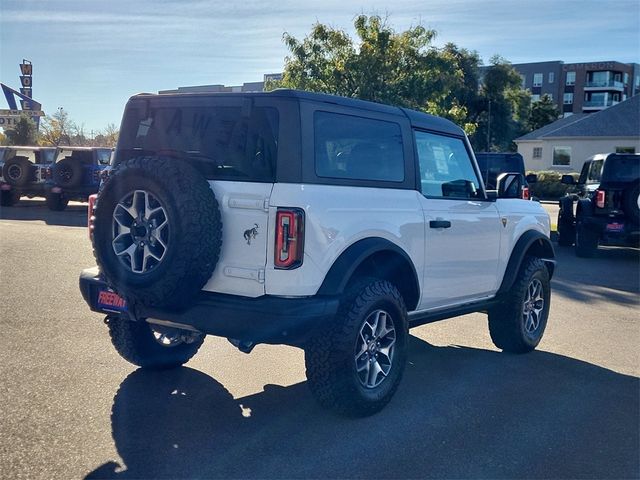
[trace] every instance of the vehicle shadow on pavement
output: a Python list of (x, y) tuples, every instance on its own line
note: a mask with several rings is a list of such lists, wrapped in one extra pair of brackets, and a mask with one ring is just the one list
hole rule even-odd
[(639, 305), (638, 295), (640, 291), (640, 277), (638, 273), (638, 266), (640, 262), (640, 250), (631, 248), (599, 248), (594, 258), (580, 258), (575, 256), (573, 248), (563, 247), (556, 247), (557, 266), (552, 281), (552, 289), (553, 295), (560, 295), (586, 303), (595, 303), (603, 300), (626, 305)]
[(639, 471), (639, 379), (559, 355), (539, 351), (521, 356), (457, 346), (436, 347), (412, 336), (407, 371), (395, 398), (381, 413), (361, 420), (339, 417), (318, 407), (304, 383), (283, 387), (268, 384), (261, 393), (235, 400), (220, 382), (201, 372), (186, 367), (164, 372), (134, 371), (123, 381), (114, 399), (111, 422), (114, 442), (125, 466), (111, 460), (90, 473), (86, 478), (474, 478), (636, 478)]
[(32, 221), (42, 221), (48, 225), (66, 226), (75, 227), (87, 227), (87, 204), (74, 204), (68, 205), (64, 211), (50, 211), (47, 207), (44, 201), (30, 200), (18, 202), (15, 206), (9, 207), (0, 207), (0, 220), (7, 220)]

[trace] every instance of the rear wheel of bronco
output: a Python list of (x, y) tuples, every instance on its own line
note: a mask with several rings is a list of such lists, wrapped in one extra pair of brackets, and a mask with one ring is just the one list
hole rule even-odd
[(520, 268), (518, 275), (514, 284), (497, 305), (490, 310), (488, 314), (489, 329), (491, 338), (496, 347), (511, 353), (525, 353), (533, 350), (539, 343), (546, 327), (550, 304), (550, 284), (549, 273), (543, 261), (536, 257), (525, 257)]
[(143, 321), (132, 321), (128, 319), (119, 317), (108, 317), (109, 331), (112, 343), (117, 351), (124, 359), (133, 364), (142, 367), (156, 369), (164, 369), (177, 367), (184, 364), (194, 356), (204, 341), (205, 335), (197, 333), (174, 328), (151, 325)]
[(62, 195), (62, 193), (56, 193), (50, 192), (46, 194), (46, 199), (47, 207), (52, 211), (63, 211), (67, 207), (69, 200)]
[(585, 226), (582, 222), (578, 221), (576, 228), (575, 253), (579, 257), (583, 257), (587, 258), (591, 257), (596, 253), (598, 246), (598, 234)]
[(402, 377), (406, 361), (408, 336), (408, 319), (405, 305), (402, 297), (395, 286), (386, 281), (369, 278), (357, 281), (346, 291), (336, 317), (316, 333), (305, 349), (306, 370), (309, 387), (318, 401), (323, 407), (352, 416), (368, 416), (380, 411), (390, 400), (397, 388)]
[(94, 251), (97, 262), (107, 281), (130, 302), (169, 308), (182, 308), (198, 293), (211, 276), (218, 260), (221, 245), (222, 225), (217, 201), (206, 179), (187, 163), (164, 157), (142, 157), (128, 160), (117, 166), (100, 193), (95, 211)]
[(19, 201), (20, 197), (20, 193), (18, 191), (11, 189), (13, 190), (0, 190), (0, 206), (9, 207), (13, 206)]

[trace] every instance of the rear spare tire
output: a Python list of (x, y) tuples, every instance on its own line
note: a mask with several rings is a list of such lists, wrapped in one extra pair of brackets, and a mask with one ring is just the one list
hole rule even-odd
[(21, 156), (16, 156), (6, 161), (2, 169), (2, 173), (6, 183), (18, 187), (26, 185), (33, 177), (34, 165), (29, 161), (27, 157)]
[(81, 184), (83, 173), (83, 165), (78, 159), (64, 158), (55, 164), (53, 168), (53, 178), (55, 183), (61, 187), (70, 188), (76, 187)]
[(624, 208), (628, 218), (634, 223), (636, 224), (640, 223), (640, 183), (637, 183), (633, 186), (628, 188), (624, 193)]
[(222, 225), (217, 200), (206, 179), (190, 165), (182, 161), (165, 157), (141, 157), (128, 160), (117, 166), (99, 194), (95, 209), (94, 252), (98, 264), (107, 282), (132, 303), (169, 308), (185, 307), (210, 278), (218, 261), (221, 245)]

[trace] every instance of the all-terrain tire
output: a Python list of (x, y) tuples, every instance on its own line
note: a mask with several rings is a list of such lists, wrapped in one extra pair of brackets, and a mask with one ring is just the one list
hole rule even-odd
[[(527, 256), (523, 261), (513, 286), (500, 300), (499, 304), (489, 310), (488, 315), (489, 332), (494, 345), (504, 351), (512, 353), (524, 353), (534, 350), (542, 338), (547, 322), (550, 304), (550, 279), (548, 269), (540, 258)], [(532, 288), (537, 288), (539, 284), (541, 288), (542, 310), (536, 317), (537, 325), (529, 324), (530, 318), (525, 312), (528, 296)]]
[(561, 210), (558, 214), (557, 225), (557, 235), (558, 233), (557, 241), (560, 246), (570, 246), (574, 244), (575, 238), (575, 227), (572, 219), (568, 219), (563, 216)]
[[(217, 200), (207, 181), (195, 168), (183, 161), (164, 157), (140, 157), (128, 160), (117, 166), (99, 194), (95, 209), (94, 252), (97, 262), (107, 282), (131, 304), (140, 303), (151, 306), (179, 309), (188, 304), (210, 278), (218, 261), (222, 238), (222, 222)], [(114, 232), (114, 211), (123, 200), (136, 191), (142, 191), (154, 196), (165, 211), (168, 231), (166, 239), (166, 248), (161, 260), (151, 268), (137, 272), (127, 266), (127, 256), (117, 255), (112, 244)]]
[[(394, 394), (402, 378), (407, 356), (408, 328), (408, 319), (405, 304), (401, 295), (395, 286), (387, 281), (370, 278), (364, 278), (353, 283), (344, 294), (338, 311), (334, 319), (319, 329), (305, 347), (306, 374), (311, 392), (323, 407), (348, 416), (367, 416), (377, 413), (388, 403)], [(378, 386), (366, 387), (358, 376), (356, 368), (357, 356), (357, 342), (365, 322), (379, 311), (388, 313), (395, 331), (395, 343), (390, 370)]]
[(46, 203), (49, 210), (54, 211), (64, 211), (68, 204), (69, 199), (64, 197), (62, 193), (48, 192), (46, 196)]
[(0, 190), (0, 206), (6, 207), (10, 207), (14, 205), (19, 201), (20, 197), (20, 193), (16, 190), (12, 189), (13, 190)]
[(178, 367), (190, 360), (197, 352), (204, 341), (205, 336), (201, 335), (190, 343), (182, 343), (172, 346), (163, 346), (154, 338), (152, 329), (149, 324), (143, 321), (132, 321), (128, 319), (119, 317), (109, 317), (108, 322), (109, 331), (112, 343), (116, 350), (124, 359), (133, 364), (144, 368), (155, 369), (165, 369)]
[(598, 234), (585, 226), (582, 222), (578, 221), (576, 227), (575, 252), (577, 257), (588, 258), (595, 256), (598, 246)]
[(15, 156), (4, 163), (2, 170), (2, 174), (4, 178), (5, 182), (13, 186), (20, 187), (25, 185), (33, 179), (33, 173), (35, 169), (34, 165), (29, 161), (27, 157), (21, 156)]
[(65, 188), (75, 188), (81, 184), (83, 175), (83, 164), (78, 159), (64, 158), (53, 165), (52, 174), (55, 184)]
[(636, 183), (635, 185), (630, 187), (624, 192), (624, 196), (623, 200), (624, 210), (628, 218), (636, 225), (640, 223), (640, 183)]

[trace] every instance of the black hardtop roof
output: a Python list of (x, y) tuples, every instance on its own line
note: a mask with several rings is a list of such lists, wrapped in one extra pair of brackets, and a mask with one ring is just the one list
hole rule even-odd
[(36, 151), (45, 150), (53, 150), (57, 147), (51, 146), (22, 146), (6, 145), (8, 146), (4, 146), (0, 147), (1, 148), (5, 149), (20, 150), (32, 150)]
[(216, 97), (243, 96), (248, 97), (271, 96), (293, 98), (303, 101), (331, 104), (407, 117), (413, 127), (445, 133), (458, 136), (463, 136), (464, 132), (459, 126), (446, 119), (410, 109), (357, 99), (328, 94), (311, 92), (289, 89), (278, 89), (268, 92), (208, 92), (186, 93), (140, 94), (134, 96), (129, 100), (138, 99), (148, 100), (153, 98), (166, 97), (182, 98), (187, 97)]

